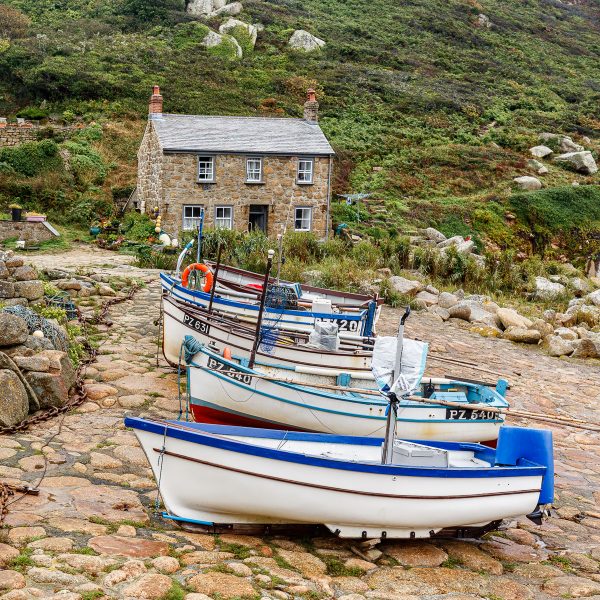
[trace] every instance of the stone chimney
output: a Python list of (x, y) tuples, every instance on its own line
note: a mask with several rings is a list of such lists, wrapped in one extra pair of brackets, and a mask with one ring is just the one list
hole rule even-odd
[(153, 92), (150, 98), (149, 105), (149, 114), (162, 114), (163, 110), (163, 98), (160, 93), (160, 89), (158, 85), (154, 85), (153, 88)]
[(318, 114), (319, 104), (316, 98), (316, 94), (314, 89), (309, 89), (307, 92), (307, 100), (304, 104), (304, 119), (309, 122), (314, 123), (318, 123)]

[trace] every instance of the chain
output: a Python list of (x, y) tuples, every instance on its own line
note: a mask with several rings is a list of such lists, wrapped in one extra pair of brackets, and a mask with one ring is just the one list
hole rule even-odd
[[(37, 424), (47, 421), (76, 408), (85, 402), (87, 398), (87, 394), (84, 383), (84, 370), (97, 359), (97, 349), (93, 348), (87, 339), (83, 343), (87, 355), (85, 359), (81, 360), (76, 371), (74, 392), (67, 403), (60, 407), (52, 407), (11, 426), (0, 427), (0, 435), (12, 434), (24, 431)], [(84, 316), (78, 308), (77, 312), (78, 320), (82, 325), (103, 323), (109, 326), (113, 324), (106, 317), (110, 308), (115, 305), (132, 299), (141, 287), (134, 284), (127, 295), (106, 301), (95, 315), (91, 317)], [(1, 526), (7, 514), (11, 496), (16, 492), (27, 494), (37, 494), (39, 491), (25, 486), (15, 486), (0, 481), (0, 524)]]

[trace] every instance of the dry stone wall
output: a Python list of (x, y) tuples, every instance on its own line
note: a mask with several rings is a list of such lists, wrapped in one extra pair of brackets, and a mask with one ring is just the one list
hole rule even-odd
[(52, 239), (56, 236), (41, 222), (19, 221), (19, 222), (4, 220), (0, 222), (0, 241), (15, 238), (29, 242), (39, 243)]
[(77, 126), (60, 126), (50, 125), (52, 126), (34, 124), (29, 122), (19, 123), (8, 123), (5, 117), (0, 117), (0, 148), (5, 147), (14, 147), (26, 142), (37, 141), (45, 130), (51, 130), (55, 132), (71, 132), (80, 128)]

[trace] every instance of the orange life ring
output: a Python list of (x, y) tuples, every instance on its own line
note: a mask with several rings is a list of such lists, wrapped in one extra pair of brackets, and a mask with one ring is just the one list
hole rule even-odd
[(205, 274), (205, 282), (203, 288), (202, 288), (204, 292), (210, 292), (212, 288), (213, 284), (214, 277), (212, 272), (208, 266), (202, 263), (193, 263), (187, 267), (184, 271), (182, 275), (182, 287), (188, 287), (190, 273), (194, 270), (199, 270)]

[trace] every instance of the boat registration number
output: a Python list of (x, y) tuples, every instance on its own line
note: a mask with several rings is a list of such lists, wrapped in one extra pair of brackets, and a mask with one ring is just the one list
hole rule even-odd
[(498, 418), (497, 412), (477, 409), (472, 410), (470, 409), (446, 408), (446, 419), (451, 420), (494, 420)]
[(356, 332), (360, 331), (359, 330), (360, 322), (355, 320), (341, 319), (329, 319), (316, 317), (315, 320), (317, 322), (323, 322), (334, 323), (338, 325), (339, 331)]
[(204, 321), (200, 320), (188, 315), (189, 314), (184, 314), (183, 321), (184, 325), (189, 327), (200, 333), (207, 334), (210, 332), (210, 328), (209, 324)]
[(211, 357), (209, 357), (207, 365), (210, 369), (222, 372), (227, 377), (251, 386), (252, 380), (252, 376)]

